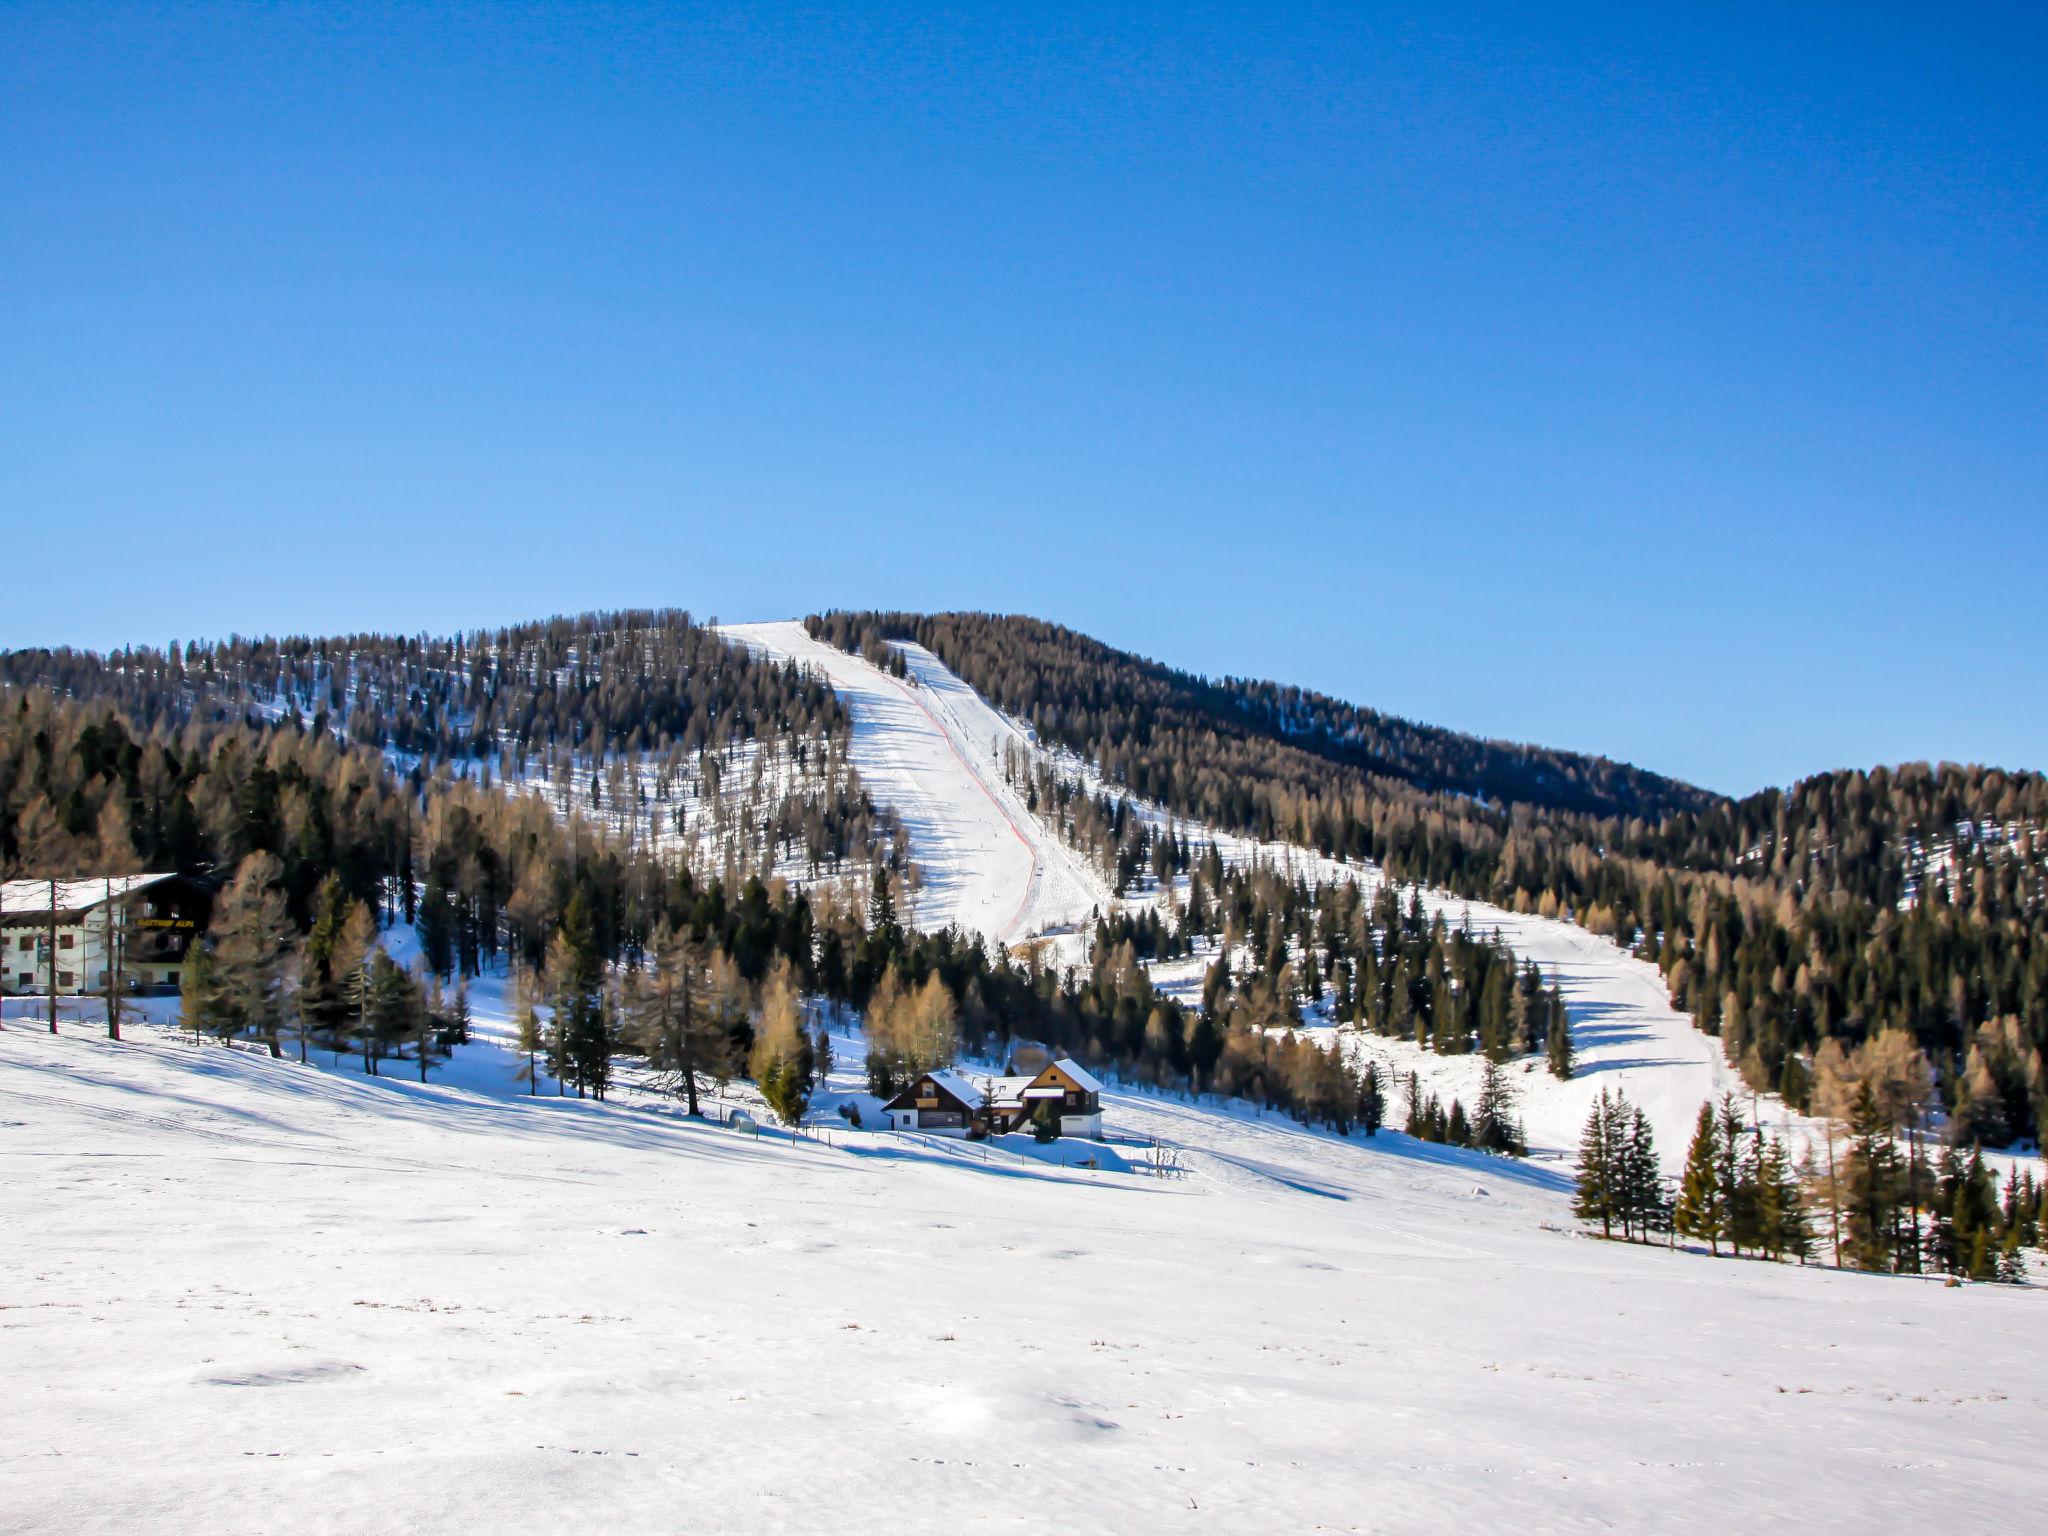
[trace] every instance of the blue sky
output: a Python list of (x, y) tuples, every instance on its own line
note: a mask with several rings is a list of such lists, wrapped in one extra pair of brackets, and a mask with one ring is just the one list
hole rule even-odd
[(1562, 7), (721, 10), (677, 7), (97, 7), (0, 9), (0, 645), (124, 643), (236, 632), (454, 629), (600, 606), (671, 604), (738, 619), (850, 606), (1024, 610), (1195, 670), (1274, 676), (1459, 729), (1608, 753), (1734, 792), (1825, 768), (1929, 757), (2048, 767), (2048, 26), (2037, 9)]

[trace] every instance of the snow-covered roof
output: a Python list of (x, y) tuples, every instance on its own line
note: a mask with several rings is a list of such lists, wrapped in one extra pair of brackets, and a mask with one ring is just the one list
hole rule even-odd
[(1104, 1085), (1085, 1069), (1069, 1058), (1059, 1058), (1051, 1064), (1060, 1070), (1084, 1092), (1101, 1093)]
[[(101, 904), (111, 895), (118, 897), (175, 878), (168, 872), (55, 881), (55, 908), (58, 913), (86, 911)], [(8, 917), (49, 914), (52, 910), (51, 882), (45, 879), (11, 879), (0, 886), (0, 913)]]
[(1030, 1076), (1006, 1076), (993, 1079), (991, 1085), (991, 1101), (997, 1104), (1011, 1104), (1020, 1102), (1025, 1091), (1035, 1079)]
[(936, 1069), (922, 1075), (929, 1078), (946, 1092), (971, 1108), (980, 1108), (984, 1103), (984, 1096), (981, 1089), (965, 1076), (950, 1069)]

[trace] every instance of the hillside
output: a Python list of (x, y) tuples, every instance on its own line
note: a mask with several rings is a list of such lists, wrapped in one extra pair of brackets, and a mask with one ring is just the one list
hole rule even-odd
[[(11, 1028), (0, 1034), (0, 1216), (16, 1239), (0, 1250), (0, 1503), (20, 1530), (477, 1529), (1036, 1529), (1049, 1488), (1088, 1525), (1153, 1531), (1330, 1530), (1429, 1532), (1486, 1520), (1545, 1530), (1712, 1529), (1792, 1520), (1814, 1532), (1998, 1523), (2015, 1509), (2048, 1375), (2034, 1294), (1692, 1257), (1590, 1241), (1574, 1232), (1555, 1176), (1391, 1135), (1369, 1143), (1117, 1092), (1107, 1108), (1118, 1134), (1164, 1133), (1193, 1148), (1177, 1180), (1087, 1173), (837, 1128), (830, 1143), (746, 1138), (623, 1093), (609, 1103), (523, 1096), (512, 1055), (487, 1040), (462, 1049), (429, 1087), (135, 1032), (125, 1044)], [(504, 1030), (483, 987), (479, 1028)]]
[(1830, 1040), (1852, 1050), (1889, 1032), (1903, 1033), (1925, 1057), (1945, 1111), (1986, 1144), (2039, 1139), (2048, 1118), (2048, 777), (1950, 765), (1833, 772), (1735, 802), (1601, 760), (1460, 738), (1264, 683), (1209, 683), (1034, 620), (984, 615), (832, 614), (806, 621), (814, 633), (858, 652), (914, 640), (1041, 738), (1096, 765), (1112, 785), (1215, 828), (1373, 863), (1394, 878), (1519, 912), (1564, 916), (1656, 963), (1680, 1006), (1715, 1036), (1750, 1086), (1808, 1106), (1818, 1054)]

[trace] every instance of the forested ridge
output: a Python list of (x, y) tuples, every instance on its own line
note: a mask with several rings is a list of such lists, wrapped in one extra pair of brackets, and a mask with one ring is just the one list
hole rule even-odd
[(358, 744), (439, 760), (523, 755), (560, 746), (635, 752), (675, 744), (689, 751), (764, 734), (844, 736), (849, 721), (831, 689), (821, 681), (759, 659), (677, 610), (625, 610), (566, 617), (443, 638), (373, 634), (321, 637), (246, 637), (108, 652), (38, 649), (0, 653), (0, 686), (33, 687), (114, 704), (141, 726), (294, 713), (324, 729), (330, 724)]
[(1601, 759), (1477, 741), (1265, 683), (1215, 682), (1169, 669), (1037, 620), (979, 614), (833, 613), (807, 620), (812, 632), (848, 649), (877, 655), (892, 640), (916, 640), (996, 704), (1030, 724), (1043, 742), (1084, 755), (1129, 792), (1229, 830), (1379, 862), (1392, 876), (1521, 910), (1569, 917), (1660, 964), (1676, 1001), (1722, 1041), (1748, 1081), (1807, 1107), (1816, 1053), (1830, 1040), (1850, 1049), (1901, 1030), (1928, 1059), (1936, 1096), (1957, 1138), (1994, 1144), (2038, 1136), (2048, 1112), (2048, 782), (2039, 774), (1943, 764), (1831, 772), (1735, 801)]

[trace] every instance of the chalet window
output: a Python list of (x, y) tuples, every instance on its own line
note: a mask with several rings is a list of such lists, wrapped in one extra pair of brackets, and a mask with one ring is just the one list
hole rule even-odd
[(68, 932), (64, 932), (59, 935), (59, 948), (64, 949), (69, 949), (74, 947), (75, 934)]

